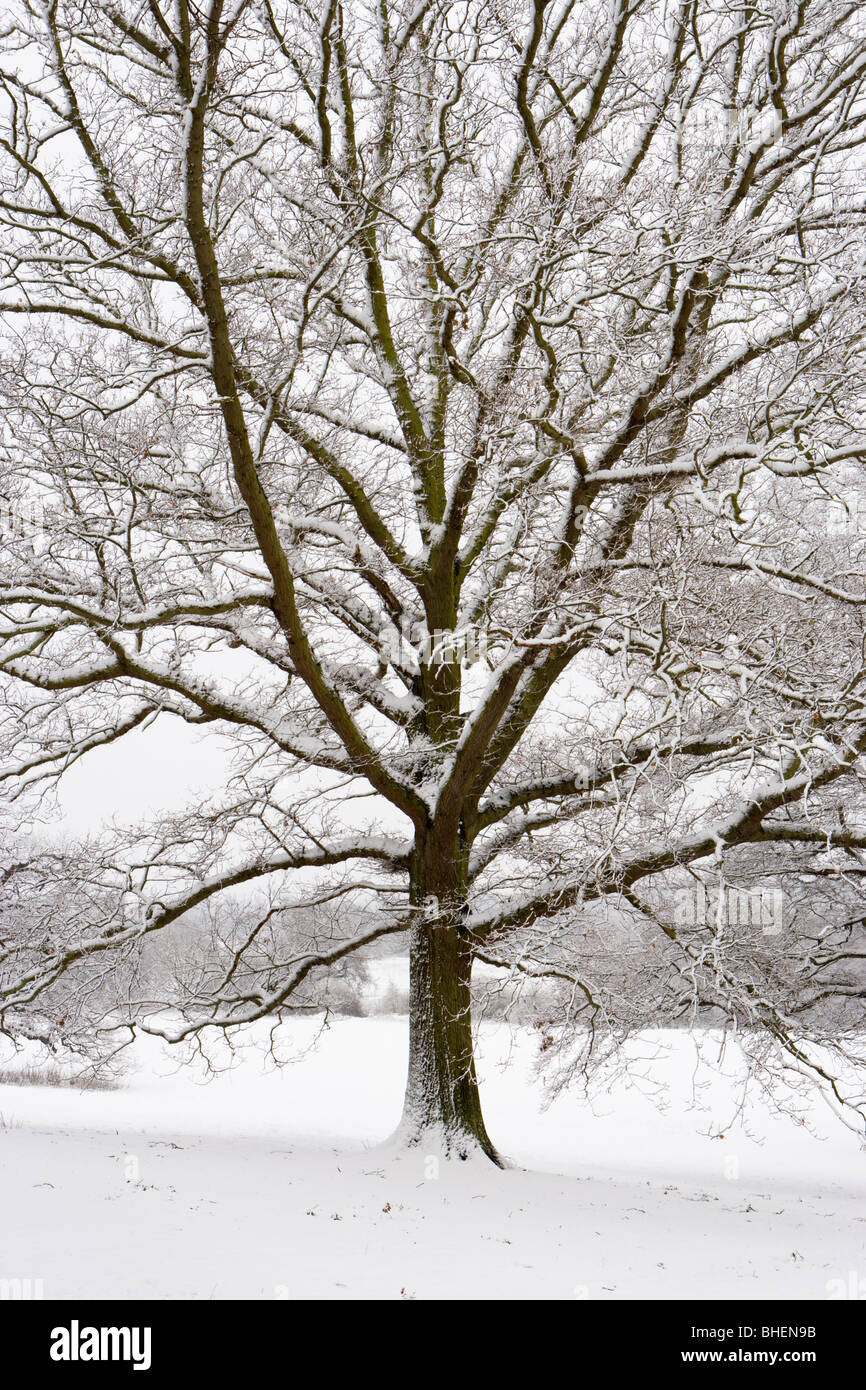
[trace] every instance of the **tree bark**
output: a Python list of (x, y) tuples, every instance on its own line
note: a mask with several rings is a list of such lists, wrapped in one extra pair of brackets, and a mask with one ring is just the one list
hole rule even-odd
[[(498, 1166), (505, 1166), (486, 1131), (475, 1067), (471, 1007), (472, 949), (464, 931), (455, 895), (455, 872), (459, 880), (459, 855), (446, 858), (442, 895), (426, 893), (418, 902), (420, 912), (410, 934), (410, 1040), (408, 1075), (400, 1134), (409, 1145), (437, 1144), (450, 1156), (465, 1158), (480, 1150)], [(441, 875), (422, 873), (417, 888), (429, 888)]]

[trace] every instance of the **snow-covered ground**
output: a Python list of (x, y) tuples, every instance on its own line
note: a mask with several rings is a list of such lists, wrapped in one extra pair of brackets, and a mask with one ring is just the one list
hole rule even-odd
[[(703, 1063), (687, 1033), (653, 1034), (634, 1046), (656, 1086), (616, 1082), (591, 1105), (571, 1093), (541, 1112), (544, 1085), (530, 1075), (535, 1042), (496, 1024), (483, 1026), (481, 1044), (484, 1101), (490, 1133), (517, 1167), (501, 1173), (485, 1161), (440, 1165), (433, 1154), (396, 1154), (384, 1142), (398, 1121), (406, 1060), (406, 1019), (378, 1017), (334, 1020), (314, 1049), (278, 1071), (263, 1061), (262, 1035), (251, 1036), (234, 1069), (206, 1082), (200, 1063), (178, 1067), (178, 1055), (150, 1039), (136, 1045), (123, 1086), (115, 1090), (0, 1085), (0, 1278), (42, 1279), (45, 1298), (568, 1298), (817, 1298), (866, 1293), (866, 1155), (859, 1139), (819, 1104), (799, 1126), (752, 1103), (737, 1120), (736, 1060), (729, 1051), (720, 1070), (708, 1039)], [(314, 1042), (321, 1020), (303, 1017), (282, 1032), (296, 1050)]]

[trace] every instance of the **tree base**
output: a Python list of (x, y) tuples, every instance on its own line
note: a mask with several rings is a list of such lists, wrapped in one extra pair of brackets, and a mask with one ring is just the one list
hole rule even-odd
[(383, 1146), (396, 1156), (421, 1152), (425, 1161), (429, 1159), (449, 1163), (484, 1160), (485, 1166), (489, 1163), (504, 1170), (515, 1166), (495, 1148), (487, 1137), (483, 1140), (468, 1131), (459, 1129), (449, 1129), (443, 1126), (419, 1123), (405, 1118)]

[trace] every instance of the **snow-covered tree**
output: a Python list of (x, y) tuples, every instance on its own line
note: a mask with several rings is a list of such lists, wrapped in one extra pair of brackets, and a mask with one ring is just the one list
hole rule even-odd
[[(235, 932), (225, 969), (191, 976), (178, 1013), (141, 1018), (173, 1039), (282, 1016), (310, 980), (382, 936), (409, 933), (410, 1057), (403, 1132), (410, 1143), (438, 1131), (450, 1152), (496, 1151), (484, 1128), (473, 1058), (470, 981), (476, 958), (559, 983), (565, 1035), (581, 1061), (647, 1013), (727, 1019), (838, 1092), (828, 1057), (863, 1028), (856, 924), (825, 949), (813, 931), (698, 907), (724, 887), (784, 894), (787, 874), (825, 876), (861, 864), (864, 708), (864, 189), (866, 34), (862, 5), (834, 0), (244, 0), (12, 0), (3, 37), (0, 317), (3, 327), (0, 636), (4, 784), (23, 806), (88, 754), (172, 714), (234, 742), (234, 771), (212, 804), (86, 851), (62, 911), (4, 933), (0, 948), (3, 1027), (47, 1035), (60, 1026), (50, 1003), (190, 912), (257, 884), (269, 903), (247, 932)], [(624, 922), (641, 946), (632, 997), (610, 975)], [(38, 870), (61, 889), (70, 870), (43, 849), (7, 886)], [(295, 904), (316, 902), (300, 934), (284, 927)]]

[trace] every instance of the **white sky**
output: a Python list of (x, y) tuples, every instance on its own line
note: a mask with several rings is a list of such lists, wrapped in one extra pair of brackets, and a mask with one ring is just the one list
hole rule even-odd
[(224, 783), (229, 774), (230, 751), (227, 742), (212, 732), (193, 729), (177, 716), (163, 714), (149, 729), (128, 734), (120, 743), (90, 752), (63, 776), (57, 795), (61, 815), (60, 828), (72, 834), (90, 834), (113, 820), (129, 823), (148, 818), (156, 811), (178, 811), (191, 802), (202, 799)]

